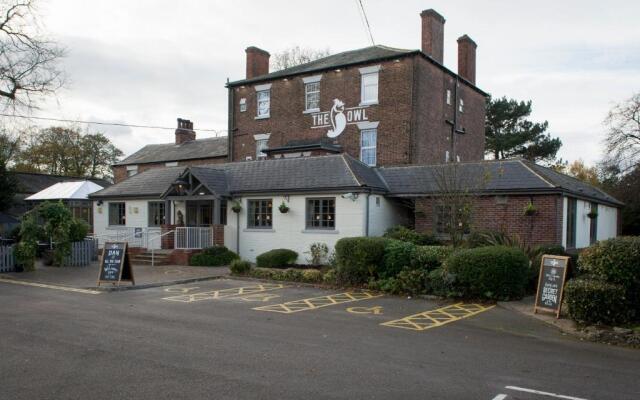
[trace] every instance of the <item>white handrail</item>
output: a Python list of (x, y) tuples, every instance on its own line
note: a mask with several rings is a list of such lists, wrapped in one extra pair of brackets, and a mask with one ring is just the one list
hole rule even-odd
[(152, 261), (151, 259), (152, 267), (154, 267), (154, 247), (151, 245), (153, 241), (157, 239), (167, 235), (171, 233), (175, 233), (175, 230), (171, 230), (171, 231), (166, 232), (150, 239), (149, 242), (149, 247), (151, 247), (151, 255)]

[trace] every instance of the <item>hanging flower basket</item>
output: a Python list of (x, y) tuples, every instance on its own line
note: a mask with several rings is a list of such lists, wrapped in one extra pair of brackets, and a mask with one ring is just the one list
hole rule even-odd
[(524, 215), (527, 216), (534, 216), (537, 212), (537, 208), (532, 204), (534, 203), (530, 202), (525, 206), (524, 211)]
[(589, 219), (594, 219), (598, 217), (598, 212), (592, 211), (590, 211), (587, 215)]
[(278, 207), (280, 212), (283, 213), (287, 213), (290, 209), (288, 205), (283, 201)]
[(242, 209), (242, 208), (239, 202), (235, 201), (237, 202), (234, 202), (231, 208), (234, 213), (239, 213)]

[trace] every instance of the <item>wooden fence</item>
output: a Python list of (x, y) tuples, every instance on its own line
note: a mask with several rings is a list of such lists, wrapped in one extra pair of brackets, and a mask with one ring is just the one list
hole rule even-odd
[(11, 272), (15, 271), (15, 265), (14, 246), (0, 246), (0, 272)]
[(87, 266), (93, 261), (98, 259), (98, 241), (94, 239), (85, 239), (84, 241), (74, 242), (72, 244), (72, 250), (70, 255), (65, 259), (64, 264), (66, 266), (80, 267)]

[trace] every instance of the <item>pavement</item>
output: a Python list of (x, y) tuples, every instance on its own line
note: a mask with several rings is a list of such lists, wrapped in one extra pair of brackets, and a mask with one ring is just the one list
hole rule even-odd
[(228, 267), (199, 267), (172, 265), (155, 266), (134, 264), (132, 268), (136, 285), (132, 286), (129, 282), (123, 282), (119, 287), (109, 284), (102, 284), (99, 288), (97, 283), (99, 268), (98, 262), (94, 262), (87, 267), (57, 267), (45, 266), (39, 263), (34, 271), (7, 273), (0, 274), (0, 279), (11, 279), (48, 285), (56, 285), (84, 289), (106, 290), (139, 289), (185, 283), (218, 278), (229, 275)]
[(0, 282), (0, 377), (0, 399), (111, 399), (115, 398), (162, 399), (463, 399), (523, 400), (640, 399), (640, 351), (580, 341), (537, 319), (494, 305), (403, 298), (358, 291), (331, 290), (286, 284), (223, 278), (193, 283), (128, 291), (88, 293)]

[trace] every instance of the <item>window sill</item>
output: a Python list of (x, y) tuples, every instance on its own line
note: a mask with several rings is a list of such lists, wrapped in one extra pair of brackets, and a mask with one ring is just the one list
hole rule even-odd
[(255, 120), (268, 119), (270, 118), (270, 115), (264, 115), (262, 116), (257, 116), (254, 118)]
[(243, 232), (258, 232), (271, 233), (275, 232), (275, 230), (270, 228), (261, 229), (259, 228), (247, 228), (243, 229)]
[(359, 105), (360, 106), (366, 106), (377, 105), (380, 103), (377, 101), (361, 101)]
[(301, 113), (305, 114), (309, 114), (316, 113), (320, 112), (320, 109), (318, 108), (313, 108), (315, 109), (311, 109), (305, 110)]
[(301, 231), (301, 233), (308, 234), (340, 234), (339, 230), (323, 229), (306, 229)]

